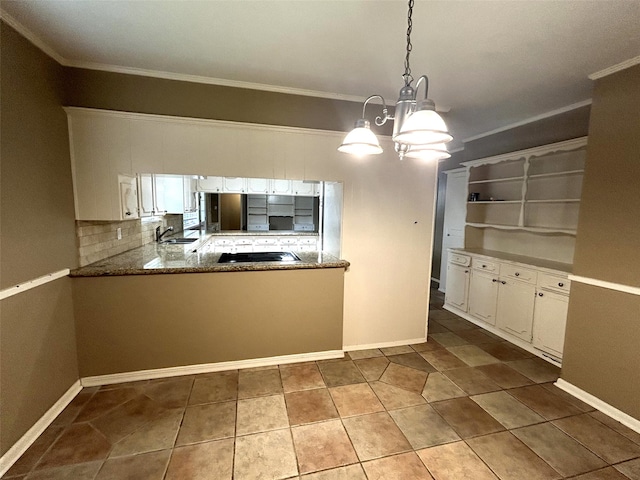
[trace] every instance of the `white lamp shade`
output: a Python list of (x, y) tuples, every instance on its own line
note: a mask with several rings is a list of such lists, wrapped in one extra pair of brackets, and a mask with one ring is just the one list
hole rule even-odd
[(358, 156), (362, 156), (382, 153), (383, 149), (381, 147), (377, 138), (370, 128), (364, 127), (356, 127), (349, 133), (348, 133), (343, 142), (338, 149), (340, 152), (352, 154)]
[(404, 157), (414, 158), (426, 161), (427, 162), (437, 161), (451, 157), (450, 153), (447, 151), (444, 143), (439, 144), (423, 145), (416, 147), (411, 147)]
[(445, 143), (451, 141), (453, 137), (448, 132), (447, 126), (439, 114), (432, 110), (418, 110), (409, 116), (402, 126), (398, 134), (393, 137), (393, 141), (410, 145), (420, 145)]

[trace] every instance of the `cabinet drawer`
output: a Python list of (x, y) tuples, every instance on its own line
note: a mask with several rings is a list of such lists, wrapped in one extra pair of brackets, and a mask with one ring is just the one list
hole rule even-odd
[(284, 238), (280, 238), (280, 244), (284, 246), (297, 245), (298, 243), (298, 239), (295, 237), (282, 237)]
[(213, 243), (214, 243), (215, 246), (231, 246), (235, 243), (233, 239), (215, 239)]
[(567, 293), (569, 293), (570, 287), (570, 281), (565, 277), (543, 273), (538, 273), (538, 287), (550, 289)]
[(300, 246), (301, 245), (311, 245), (315, 246), (317, 243), (317, 239), (312, 237), (310, 238), (305, 238), (303, 237), (299, 239)]
[(473, 258), (472, 263), (472, 267), (473, 269), (496, 273), (496, 274), (500, 272), (499, 264), (495, 262), (489, 261), (487, 259), (479, 258)]
[(253, 245), (253, 240), (251, 239), (244, 238), (240, 238), (235, 240), (235, 245), (238, 246), (249, 246)]
[(501, 264), (501, 277), (505, 277), (519, 280), (525, 282), (531, 283), (535, 283), (537, 278), (537, 271), (517, 266), (506, 264)]
[(464, 266), (469, 266), (471, 262), (471, 257), (452, 252), (450, 252), (450, 254), (449, 261), (454, 264)]
[(260, 245), (264, 246), (269, 245), (275, 245), (278, 243), (276, 238), (257, 238), (255, 242), (256, 245)]

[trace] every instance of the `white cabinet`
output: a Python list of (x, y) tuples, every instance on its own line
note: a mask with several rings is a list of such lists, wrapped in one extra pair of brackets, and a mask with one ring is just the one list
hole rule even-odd
[(491, 325), (495, 325), (496, 321), (496, 316), (498, 292), (498, 276), (490, 272), (475, 269), (472, 270), (469, 289), (469, 313), (478, 318)]
[(247, 189), (247, 179), (239, 177), (223, 177), (224, 193), (245, 193)]
[(196, 181), (194, 177), (190, 176), (183, 176), (184, 213), (190, 213), (198, 211), (198, 194), (196, 190)]
[(320, 186), (319, 182), (310, 181), (292, 180), (291, 185), (292, 195), (307, 196), (316, 196), (320, 195)]
[(138, 194), (136, 177), (131, 175), (120, 175), (118, 176), (120, 188), (120, 206), (121, 214), (120, 219), (124, 220), (138, 218)]
[(223, 177), (208, 176), (208, 177), (199, 178), (196, 183), (197, 190), (199, 191), (217, 193), (224, 191)]
[(533, 337), (533, 346), (561, 359), (563, 352), (564, 340), (569, 297), (567, 295), (539, 289), (536, 298), (535, 303)]
[(531, 342), (532, 337), (533, 317), (535, 294), (535, 286), (527, 283), (515, 280), (501, 278), (498, 293), (498, 298), (496, 320), (496, 326), (502, 330), (527, 342)]
[(271, 194), (278, 195), (292, 195), (292, 184), (291, 180), (277, 179), (269, 179), (270, 186), (269, 187)]
[(139, 215), (142, 217), (147, 217), (155, 215), (155, 208), (154, 179), (152, 174), (138, 174), (138, 189)]
[(156, 202), (157, 212), (172, 214), (181, 214), (185, 212), (184, 197), (184, 177), (181, 175), (154, 175), (155, 182)]
[[(488, 255), (496, 252), (453, 249), (449, 251), (447, 283), (444, 308), (529, 351), (552, 362), (559, 363), (562, 357), (570, 287), (567, 272), (570, 266), (502, 253), (500, 258)], [(522, 260), (530, 260), (532, 264), (524, 264)]]
[(448, 266), (446, 291), (445, 298), (445, 303), (453, 306), (463, 312), (467, 312), (469, 285), (469, 275), (470, 271), (468, 266), (462, 266), (450, 262)]
[(264, 194), (269, 193), (270, 180), (266, 179), (254, 178), (247, 178), (247, 193), (252, 194)]

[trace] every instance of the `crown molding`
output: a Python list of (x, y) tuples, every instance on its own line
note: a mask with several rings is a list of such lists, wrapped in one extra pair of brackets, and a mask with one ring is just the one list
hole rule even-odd
[(636, 65), (640, 64), (640, 55), (635, 57), (627, 60), (594, 73), (589, 75), (588, 78), (591, 80), (596, 80)]
[(483, 138), (494, 134), (499, 133), (537, 121), (580, 108), (591, 104), (593, 100), (590, 99), (579, 102), (557, 109), (517, 122), (467, 138), (461, 140), (465, 143)]
[(30, 30), (14, 18), (1, 7), (0, 8), (0, 18), (28, 40), (34, 45), (58, 63), (64, 66), (69, 62), (49, 46), (41, 39)]

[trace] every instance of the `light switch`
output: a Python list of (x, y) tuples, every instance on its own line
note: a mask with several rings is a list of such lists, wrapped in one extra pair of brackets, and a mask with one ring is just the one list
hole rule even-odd
[(120, 240), (122, 239), (122, 230), (119, 226), (119, 228), (117, 228), (117, 239)]

